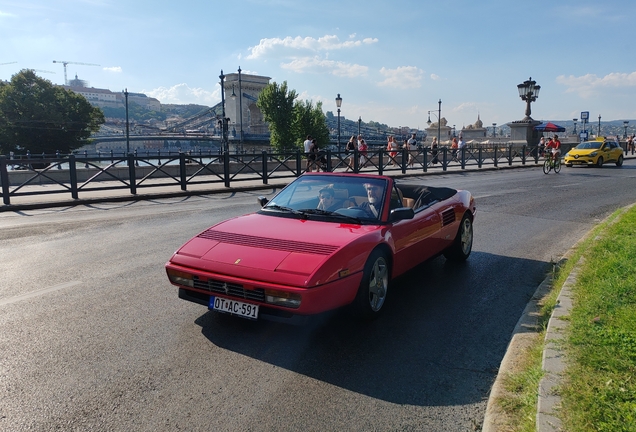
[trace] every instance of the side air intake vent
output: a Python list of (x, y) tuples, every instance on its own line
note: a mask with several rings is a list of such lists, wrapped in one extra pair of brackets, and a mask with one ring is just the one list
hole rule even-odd
[(454, 209), (450, 208), (442, 212), (441, 216), (442, 218), (442, 226), (444, 226), (448, 225), (452, 223), (456, 220), (455, 215)]

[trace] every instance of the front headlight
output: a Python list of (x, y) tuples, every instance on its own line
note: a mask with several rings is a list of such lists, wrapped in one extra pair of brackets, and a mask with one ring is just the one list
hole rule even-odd
[(596, 157), (598, 154), (598, 152), (593, 152), (588, 155), (591, 157)]
[(183, 272), (175, 270), (169, 268), (166, 270), (170, 281), (175, 284), (186, 286), (192, 288), (194, 287), (193, 275)]
[(297, 294), (281, 291), (269, 289), (265, 289), (265, 301), (270, 304), (296, 309), (300, 307), (301, 301), (301, 296)]

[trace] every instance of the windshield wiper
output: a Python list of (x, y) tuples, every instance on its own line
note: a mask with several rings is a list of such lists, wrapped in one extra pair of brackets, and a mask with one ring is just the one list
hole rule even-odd
[(263, 208), (265, 210), (275, 210), (294, 214), (298, 214), (302, 215), (303, 213), (288, 207), (272, 204), (273, 205), (268, 205)]
[(333, 211), (318, 209), (302, 209), (298, 211), (304, 214), (313, 214), (331, 217), (339, 219), (345, 219), (356, 223), (361, 225), (361, 219), (353, 216), (344, 215)]

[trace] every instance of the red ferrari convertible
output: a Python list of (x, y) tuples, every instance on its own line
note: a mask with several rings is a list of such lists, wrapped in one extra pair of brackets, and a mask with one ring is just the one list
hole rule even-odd
[(263, 197), (258, 197), (262, 208), (255, 213), (234, 218), (215, 225), (192, 238), (177, 251), (165, 266), (170, 282), (179, 287), (179, 298), (204, 305), (212, 310), (251, 319), (266, 319), (291, 322), (307, 316), (349, 305), (362, 317), (375, 317), (380, 313), (387, 297), (391, 280), (428, 259), (443, 254), (448, 260), (465, 261), (471, 253), (473, 237), (473, 223), (476, 207), (470, 192), (442, 187), (431, 187), (418, 183), (398, 182), (387, 176), (335, 173), (306, 173), (292, 182), (269, 201)]

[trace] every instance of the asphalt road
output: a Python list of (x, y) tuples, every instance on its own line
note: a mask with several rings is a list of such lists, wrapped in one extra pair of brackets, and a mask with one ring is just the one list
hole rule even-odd
[(218, 221), (257, 209), (256, 196), (269, 191), (29, 211), (0, 213), (0, 428), (4, 431), (90, 430), (95, 431), (244, 430), (248, 431), (317, 430), (392, 430), (469, 431), (481, 428), (488, 394), (520, 313), (549, 268), (595, 224), (616, 209), (636, 201), (636, 161), (627, 161), (622, 168), (563, 168), (560, 174), (544, 175), (539, 168), (422, 177), (427, 184), (469, 189), (477, 198), (474, 252), (464, 265), (450, 265), (442, 256), (420, 266), (393, 283), (384, 316), (371, 323), (361, 323), (340, 312), (326, 314), (301, 327), (250, 321), (214, 314), (200, 306), (177, 299), (177, 290), (168, 283), (163, 266), (174, 250), (190, 237)]

